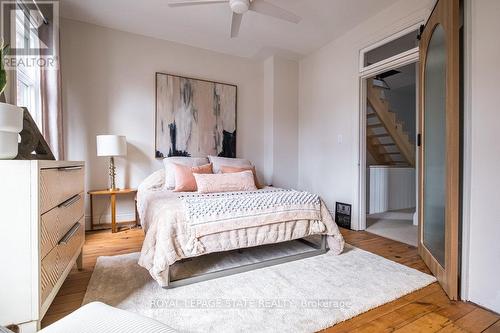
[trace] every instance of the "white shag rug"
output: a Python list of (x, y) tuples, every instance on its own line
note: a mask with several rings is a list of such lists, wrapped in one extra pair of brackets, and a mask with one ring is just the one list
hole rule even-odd
[[(314, 332), (331, 326), (429, 285), (435, 281), (434, 277), (354, 247), (346, 246), (345, 252), (337, 256), (328, 253), (314, 257), (173, 289), (163, 289), (151, 278), (146, 270), (137, 265), (139, 253), (98, 258), (83, 303), (98, 301), (156, 319), (182, 332)], [(220, 265), (222, 254), (211, 254), (183, 264), (202, 268), (208, 262)], [(243, 262), (252, 262), (263, 254), (257, 249), (256, 255), (252, 254), (253, 249), (248, 249), (239, 254), (231, 253), (228, 261), (234, 263), (238, 254)], [(290, 252), (290, 244), (275, 245), (268, 253)], [(292, 247), (298, 251), (302, 245), (295, 241)], [(193, 271), (192, 267), (185, 271)]]

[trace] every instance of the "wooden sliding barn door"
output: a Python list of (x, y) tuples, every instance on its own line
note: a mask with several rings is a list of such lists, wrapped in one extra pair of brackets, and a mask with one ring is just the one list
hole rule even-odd
[(459, 234), (460, 206), (459, 198), (460, 194), (460, 158), (459, 135), (460, 128), (459, 109), (460, 104), (459, 87), (459, 42), (459, 0), (439, 0), (422, 32), (420, 42), (420, 78), (419, 96), (420, 100), (419, 121), (420, 126), (419, 171), (419, 235), (418, 246), (419, 254), (440, 283), (451, 300), (458, 299)]

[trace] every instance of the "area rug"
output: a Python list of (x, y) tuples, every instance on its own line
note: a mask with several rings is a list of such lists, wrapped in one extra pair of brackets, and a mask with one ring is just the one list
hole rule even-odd
[[(336, 256), (329, 253), (322, 255), (173, 289), (163, 289), (151, 278), (146, 270), (137, 265), (139, 253), (98, 258), (83, 303), (98, 301), (156, 319), (182, 332), (314, 332), (329, 327), (424, 287), (434, 282), (434, 277), (348, 245), (343, 254)], [(239, 254), (243, 261), (252, 260), (262, 255), (262, 250), (253, 256), (252, 250), (229, 254), (232, 258), (224, 261), (235, 263)], [(202, 267), (205, 261), (222, 261), (223, 254), (215, 254), (210, 257), (205, 256), (185, 264)], [(288, 244), (276, 245), (269, 253), (290, 252), (291, 247), (298, 252), (303, 245), (295, 241), (292, 247)]]

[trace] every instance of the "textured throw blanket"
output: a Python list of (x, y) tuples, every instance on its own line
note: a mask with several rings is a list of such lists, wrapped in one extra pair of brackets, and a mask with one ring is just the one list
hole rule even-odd
[(245, 192), (230, 192), (210, 194), (188, 194), (180, 197), (185, 206), (186, 218), (189, 227), (193, 228), (195, 237), (200, 237), (215, 233), (244, 228), (259, 226), (293, 220), (321, 220), (320, 201), (318, 196), (310, 193), (293, 190), (273, 189)]
[(186, 248), (194, 254), (201, 254), (207, 250), (200, 240), (203, 236), (236, 230), (262, 226), (294, 220), (311, 220), (311, 234), (325, 232), (325, 226), (321, 221), (321, 203), (318, 196), (307, 192), (301, 192), (293, 190), (275, 189), (240, 192), (229, 192), (209, 194), (186, 194), (179, 197), (183, 201), (186, 221), (191, 236)]

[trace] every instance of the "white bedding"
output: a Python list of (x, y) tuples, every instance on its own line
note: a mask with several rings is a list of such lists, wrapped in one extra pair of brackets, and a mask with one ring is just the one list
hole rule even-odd
[[(146, 235), (140, 257), (139, 264), (147, 269), (155, 280), (162, 286), (167, 286), (168, 282), (169, 266), (181, 259), (212, 253), (281, 242), (297, 239), (316, 234), (328, 234), (328, 244), (332, 252), (338, 254), (342, 252), (344, 245), (344, 240), (324, 203), (321, 201), (318, 211), (321, 215), (321, 220), (298, 219), (292, 219), (274, 223), (263, 223), (256, 225), (217, 232), (195, 237), (194, 232), (187, 222), (186, 211), (183, 201), (179, 197), (190, 193), (177, 193), (163, 189), (162, 178), (162, 172), (158, 171), (143, 182), (139, 188), (138, 195), (138, 209), (141, 222)], [(264, 189), (258, 191), (267, 191)]]

